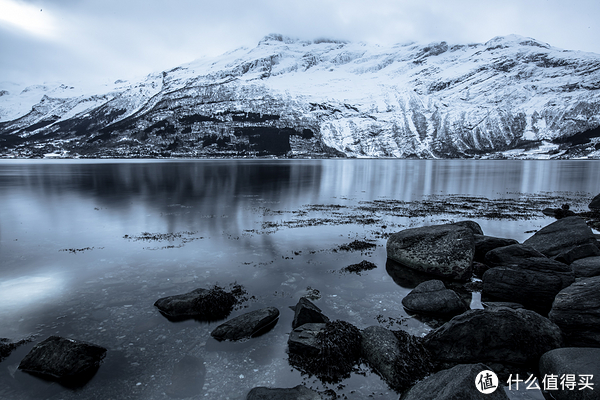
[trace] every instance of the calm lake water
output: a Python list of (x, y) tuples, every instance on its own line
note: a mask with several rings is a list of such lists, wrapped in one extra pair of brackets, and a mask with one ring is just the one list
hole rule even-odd
[[(464, 219), (450, 214), (421, 215), (410, 218), (366, 206), (395, 200), (408, 202), (462, 195), (499, 201), (535, 197), (557, 201), (568, 200), (573, 208), (583, 210), (591, 198), (600, 191), (600, 161), (329, 160), (218, 160), (184, 161), (0, 160), (0, 336), (15, 340), (35, 334), (35, 342), (21, 347), (0, 364), (0, 399), (167, 399), (175, 364), (188, 354), (203, 361), (206, 371), (203, 387), (195, 398), (243, 399), (254, 386), (289, 387), (302, 383), (320, 390), (327, 388), (313, 378), (307, 378), (289, 366), (286, 351), (293, 313), (290, 309), (305, 294), (317, 295), (315, 302), (332, 320), (343, 319), (360, 328), (378, 324), (423, 336), (431, 327), (405, 314), (400, 301), (412, 288), (398, 285), (386, 272), (385, 240), (388, 234), (409, 227)], [(267, 306), (277, 306), (282, 314), (275, 328), (263, 336), (239, 343), (218, 343), (209, 334), (219, 324), (190, 321), (174, 323), (162, 317), (152, 304), (159, 298), (217, 284), (223, 286), (239, 282), (253, 298), (231, 316)], [(53, 334), (89, 341), (108, 348), (107, 356), (98, 373), (84, 388), (74, 391), (43, 381), (16, 370), (19, 362), (35, 343)], [(486, 234), (525, 240), (533, 231), (553, 221), (539, 213), (531, 220), (495, 220), (476, 218)], [(368, 373), (345, 380), (343, 389), (329, 386), (351, 398), (398, 399), (376, 375)], [(371, 252), (343, 251), (338, 247), (356, 240), (371, 240), (378, 246)], [(379, 268), (358, 275), (339, 271), (363, 260), (374, 262)]]

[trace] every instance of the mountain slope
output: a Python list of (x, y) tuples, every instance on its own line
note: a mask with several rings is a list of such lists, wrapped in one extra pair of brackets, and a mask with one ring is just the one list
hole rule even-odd
[[(98, 157), (209, 156), (284, 156), (418, 157), (423, 158), (450, 157), (600, 157), (600, 55), (559, 49), (532, 39), (513, 35), (495, 38), (484, 44), (451, 45), (444, 42), (427, 45), (408, 44), (385, 47), (326, 40), (307, 42), (270, 34), (253, 49), (242, 48), (213, 59), (201, 59), (161, 73), (150, 75), (138, 83), (117, 82), (102, 93), (85, 93), (64, 85), (52, 88), (40, 86), (29, 88), (19, 94), (0, 91), (0, 152), (6, 156), (38, 156), (49, 153)], [(35, 101), (27, 111), (27, 102)]]

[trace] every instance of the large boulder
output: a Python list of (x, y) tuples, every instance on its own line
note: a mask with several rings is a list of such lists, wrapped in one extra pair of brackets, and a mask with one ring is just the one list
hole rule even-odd
[(593, 211), (600, 211), (600, 194), (599, 194), (595, 196), (590, 203), (589, 202), (588, 208)]
[(211, 321), (215, 320), (224, 319), (230, 314), (237, 301), (233, 294), (229, 293), (218, 287), (214, 287), (210, 289), (199, 288), (187, 293), (165, 297), (157, 300), (154, 304), (164, 316), (173, 321), (179, 321), (193, 318), (199, 320)]
[(220, 325), (211, 332), (211, 336), (218, 340), (231, 340), (233, 341), (260, 335), (273, 327), (277, 323), (279, 316), (279, 310), (274, 307), (268, 307), (240, 315)]
[(474, 260), (478, 262), (485, 263), (485, 256), (488, 252), (497, 248), (503, 247), (520, 243), (514, 239), (502, 238), (475, 234), (474, 236), (475, 242), (475, 251)]
[(256, 387), (251, 390), (247, 395), (246, 400), (322, 400), (322, 397), (317, 392), (302, 385), (291, 388), (278, 388)]
[(466, 305), (457, 293), (450, 289), (447, 289), (442, 281), (438, 280), (430, 280), (420, 284), (402, 299), (402, 303), (406, 310), (413, 313), (446, 318), (451, 318), (454, 316), (462, 313), (468, 309)]
[(556, 297), (548, 316), (552, 321), (558, 325), (565, 334), (566, 342), (568, 346), (583, 347), (600, 347), (600, 276), (583, 279), (562, 290)]
[(576, 278), (583, 277), (591, 277), (600, 275), (600, 255), (595, 257), (591, 257), (579, 259), (570, 264)]
[(596, 243), (596, 239), (590, 227), (586, 224), (585, 220), (577, 216), (571, 216), (559, 220), (541, 229), (523, 243), (525, 245), (530, 246), (549, 257), (555, 256), (571, 249), (577, 246), (589, 243)]
[[(556, 385), (552, 387), (550, 381), (542, 382), (541, 386), (546, 385), (546, 392), (551, 395), (553, 400), (598, 400), (600, 396), (597, 391), (600, 380), (600, 348), (581, 348), (569, 347), (551, 350), (540, 357), (539, 368), (540, 376), (548, 377), (554, 375), (557, 380)], [(562, 377), (568, 375), (573, 375), (575, 379), (575, 385), (570, 387), (567, 385), (564, 386), (560, 384)], [(586, 387), (586, 383), (590, 384)]]
[(452, 363), (462, 363), (493, 362), (517, 365), (537, 365), (540, 356), (544, 353), (562, 345), (562, 334), (560, 329), (548, 319), (530, 310), (500, 307), (496, 308), (470, 310), (454, 318), (439, 328), (429, 333), (425, 338), (425, 343), (432, 354), (433, 358), (438, 361)]
[(491, 267), (500, 266), (506, 266), (512, 264), (519, 263), (522, 259), (541, 258), (548, 258), (543, 254), (534, 248), (521, 244), (515, 244), (494, 249), (488, 252), (485, 257), (485, 263)]
[(582, 245), (577, 246), (554, 257), (555, 260), (568, 264), (571, 264), (575, 261), (584, 258), (591, 257), (600, 256), (600, 249), (597, 244), (591, 243), (587, 243)]
[(508, 400), (508, 397), (503, 389), (501, 384), (497, 384), (497, 388), (493, 393), (485, 394), (481, 393), (475, 385), (478, 374), (483, 371), (490, 370), (490, 368), (483, 364), (461, 364), (453, 367), (453, 368), (440, 371), (419, 382), (401, 396), (401, 400), (453, 400), (457, 399), (466, 400), (481, 400), (485, 399), (496, 400)]
[(475, 252), (474, 232), (469, 227), (453, 224), (437, 225), (408, 229), (392, 234), (387, 241), (387, 257), (407, 267), (430, 274), (446, 278), (464, 281), (470, 278), (472, 274), (472, 263)]
[(427, 375), (433, 368), (429, 353), (422, 343), (422, 339), (412, 336), (405, 332), (400, 331), (395, 333), (380, 326), (369, 326), (362, 331), (362, 354), (372, 368), (378, 372), (391, 387), (397, 390), (404, 390), (412, 384)]
[(31, 374), (53, 380), (68, 386), (82, 386), (94, 376), (106, 354), (107, 349), (94, 344), (72, 339), (55, 336), (51, 336), (45, 340), (37, 344), (24, 358), (19, 365), (19, 369)]
[(294, 309), (294, 318), (292, 322), (292, 328), (296, 328), (305, 324), (310, 323), (325, 323), (329, 322), (329, 318), (325, 316), (317, 306), (305, 297), (301, 297), (298, 302)]
[(571, 268), (567, 265), (544, 257), (542, 258), (523, 259), (519, 262), (500, 267), (495, 267), (486, 271), (482, 277), (483, 285), (482, 294), (503, 300), (522, 304), (526, 307), (546, 314), (550, 309), (556, 295), (563, 289), (573, 283), (575, 279)]

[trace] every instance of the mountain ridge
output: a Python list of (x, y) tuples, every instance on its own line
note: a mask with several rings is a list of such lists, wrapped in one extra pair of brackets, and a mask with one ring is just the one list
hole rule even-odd
[(0, 154), (5, 157), (39, 157), (49, 153), (72, 157), (385, 157), (446, 158), (467, 157), (500, 158), (600, 158), (600, 55), (556, 48), (535, 39), (512, 35), (494, 38), (482, 44), (414, 43), (380, 46), (325, 39), (306, 41), (272, 33), (261, 40), (255, 48), (240, 48), (214, 58), (204, 58), (148, 76), (137, 82), (117, 81), (101, 93), (87, 93), (70, 86), (32, 86), (17, 94), (5, 90), (0, 97)]

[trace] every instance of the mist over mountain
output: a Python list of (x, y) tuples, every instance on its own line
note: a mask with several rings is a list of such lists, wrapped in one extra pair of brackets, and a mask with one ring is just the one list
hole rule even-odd
[(411, 43), (387, 47), (332, 40), (302, 41), (278, 35), (268, 35), (254, 48), (240, 48), (216, 58), (205, 58), (159, 73), (154, 73), (137, 82), (119, 81), (89, 90), (64, 84), (31, 86), (24, 89), (0, 86), (0, 157), (42, 157), (47, 154), (68, 157), (313, 157), (488, 158), (600, 158), (600, 54), (559, 49), (533, 39), (514, 35), (494, 38), (483, 44), (432, 43), (427, 45)]

